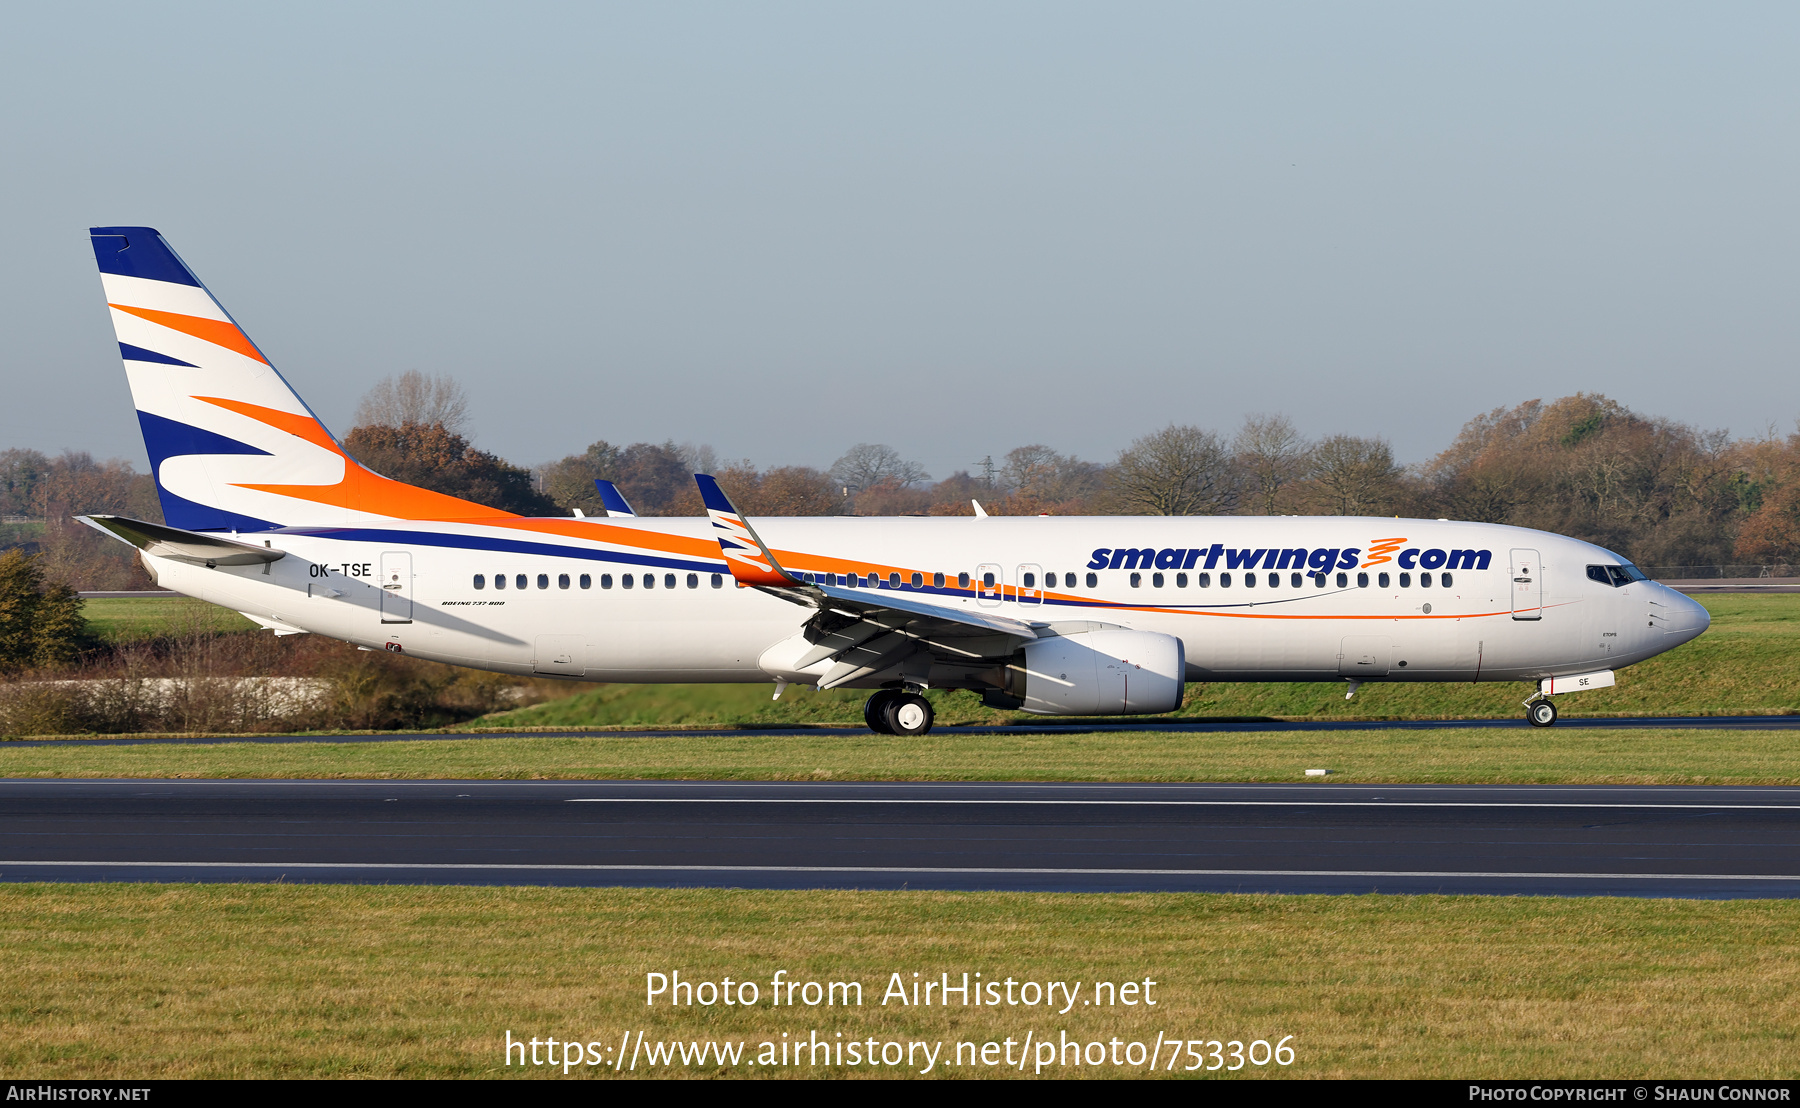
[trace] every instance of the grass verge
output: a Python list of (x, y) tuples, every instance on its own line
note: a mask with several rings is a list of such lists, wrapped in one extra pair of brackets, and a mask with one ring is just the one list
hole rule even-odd
[(1051, 732), (1031, 734), (935, 734), (913, 739), (871, 735), (729, 733), (722, 735), (542, 735), (364, 743), (252, 743), (31, 747), (0, 743), (0, 777), (419, 778), (518, 779), (666, 778), (758, 780), (1003, 780), (1302, 781), (1305, 768), (1329, 768), (1333, 782), (1712, 784), (1800, 784), (1800, 732), (1666, 729), (1620, 730), (1535, 729), (1515, 728), (1325, 732)]
[[(1713, 617), (1712, 629), (1698, 640), (1624, 671), (1616, 687), (1559, 698), (1558, 706), (1568, 716), (1789, 714), (1800, 710), (1800, 595), (1725, 594), (1700, 598)], [(791, 687), (779, 702), (770, 702), (771, 684), (757, 685), (603, 685), (542, 704), (489, 716), (468, 725), (475, 728), (636, 726), (825, 723), (860, 723), (865, 692), (838, 690), (822, 693)], [(1177, 718), (1379, 719), (1507, 718), (1517, 716), (1531, 687), (1519, 682), (1470, 684), (1374, 682), (1346, 701), (1342, 682), (1191, 683)], [(932, 697), (941, 724), (994, 723), (1029, 717), (985, 708), (972, 692), (933, 692)]]
[[(1135, 895), (235, 885), (0, 885), (0, 928), (9, 957), (0, 961), (0, 1070), (9, 1078), (560, 1076), (560, 1070), (502, 1066), (502, 1036), (614, 1043), (641, 1029), (648, 1040), (759, 1042), (809, 1037), (946, 1042), (1041, 1038), (1154, 1043), (1157, 1036), (1246, 1041), (1294, 1036), (1292, 1067), (1248, 1067), (1238, 1076), (1367, 1077), (1790, 1077), (1800, 1063), (1800, 902), (1505, 898)], [(1154, 980), (1155, 1008), (1076, 1006), (1064, 1016), (1041, 1007), (907, 1007), (880, 1004), (890, 974), (963, 974), (1077, 982)], [(679, 970), (684, 979), (758, 981), (763, 1002), (753, 1007), (646, 1008), (644, 974)], [(862, 1007), (769, 1007), (769, 983), (778, 968), (801, 980), (862, 982)], [(644, 1066), (636, 1076), (868, 1075), (868, 1067)], [(936, 1077), (1013, 1076), (1016, 1068), (939, 1063)], [(1143, 1066), (1047, 1068), (1045, 1076), (1142, 1075)], [(924, 1068), (921, 1060), (875, 1072), (896, 1077)], [(579, 1067), (569, 1075), (615, 1076), (610, 1069)]]

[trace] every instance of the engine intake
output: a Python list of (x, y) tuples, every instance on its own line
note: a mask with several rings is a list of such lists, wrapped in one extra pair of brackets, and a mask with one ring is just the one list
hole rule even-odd
[(1023, 700), (1022, 708), (1033, 713), (1060, 715), (1140, 714), (1170, 712), (1181, 705), (1186, 663), (1181, 639), (1168, 635), (1120, 629), (1090, 631), (1033, 641), (1025, 645), (1023, 663), (1009, 667), (1009, 692)]

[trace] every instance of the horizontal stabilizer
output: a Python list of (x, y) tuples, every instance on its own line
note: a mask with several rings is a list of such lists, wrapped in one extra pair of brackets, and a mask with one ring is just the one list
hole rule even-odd
[(203, 534), (119, 516), (95, 515), (76, 517), (82, 522), (132, 545), (149, 555), (207, 567), (266, 564), (285, 558), (285, 552), (208, 534)]

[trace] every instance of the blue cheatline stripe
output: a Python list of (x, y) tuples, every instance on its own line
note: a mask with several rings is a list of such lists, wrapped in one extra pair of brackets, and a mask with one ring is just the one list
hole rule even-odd
[(193, 364), (163, 354), (120, 341), (119, 346), (122, 358), (127, 360), (160, 364), (189, 368), (199, 368)]
[(104, 273), (175, 283), (202, 288), (200, 283), (169, 247), (155, 229), (146, 227), (90, 227), (91, 240), (99, 270)]
[(704, 572), (727, 572), (723, 562), (700, 561), (481, 536), (467, 536), (428, 532), (357, 528), (287, 528), (282, 533), (346, 541), (401, 544), (569, 558), (626, 565)]
[[(427, 532), (361, 528), (283, 528), (280, 533), (347, 541), (404, 544), (579, 559), (617, 564), (714, 573), (730, 572), (723, 562), (708, 562), (479, 536), (466, 536)], [(1152, 607), (1204, 610), (1255, 606), (1251, 603), (1218, 605), (1176, 605), (1097, 600), (1049, 600), (1044, 606), (1108, 609)], [(968, 593), (947, 587), (922, 586), (905, 592), (959, 599), (967, 597)], [(868, 603), (879, 604), (880, 593), (898, 591), (884, 587), (866, 590), (872, 595)], [(1259, 602), (1266, 607), (1276, 602)]]

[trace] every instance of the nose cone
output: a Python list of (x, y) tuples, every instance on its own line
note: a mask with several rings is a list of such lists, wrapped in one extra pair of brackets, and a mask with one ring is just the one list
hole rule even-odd
[(1696, 639), (1710, 627), (1710, 614), (1705, 607), (1691, 598), (1674, 590), (1663, 587), (1669, 595), (1667, 603), (1670, 611), (1670, 625), (1667, 631), (1668, 638), (1674, 641), (1669, 645), (1678, 645)]

